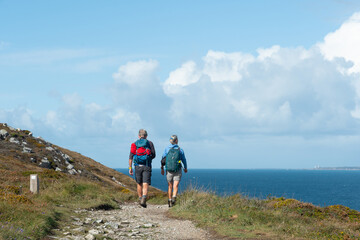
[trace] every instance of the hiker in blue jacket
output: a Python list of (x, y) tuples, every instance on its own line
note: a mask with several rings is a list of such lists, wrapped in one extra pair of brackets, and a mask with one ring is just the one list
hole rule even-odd
[(178, 139), (177, 135), (172, 135), (170, 139), (170, 145), (166, 147), (162, 156), (161, 165), (161, 174), (164, 175), (164, 165), (166, 169), (166, 176), (168, 184), (168, 204), (171, 208), (175, 203), (179, 184), (181, 179), (182, 173), (182, 167), (181, 162), (184, 168), (184, 172), (187, 173), (187, 164), (185, 155), (183, 149), (178, 146)]

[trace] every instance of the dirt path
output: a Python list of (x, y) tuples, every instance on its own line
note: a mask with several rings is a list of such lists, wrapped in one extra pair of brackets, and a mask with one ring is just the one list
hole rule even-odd
[(181, 220), (166, 217), (168, 209), (168, 205), (150, 205), (146, 208), (142, 208), (138, 204), (132, 203), (120, 205), (120, 209), (106, 211), (102, 210), (91, 211), (87, 210), (79, 210), (74, 213), (73, 220), (69, 225), (55, 230), (55, 235), (48, 238), (65, 240), (75, 239), (79, 240), (106, 239), (182, 239), (214, 239), (211, 234), (199, 228), (195, 227), (191, 221)]

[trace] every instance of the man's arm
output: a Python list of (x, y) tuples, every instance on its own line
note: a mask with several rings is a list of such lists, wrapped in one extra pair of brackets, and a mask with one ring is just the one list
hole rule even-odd
[(133, 175), (132, 163), (133, 161), (130, 157), (129, 160), (129, 174), (132, 175)]
[(184, 166), (184, 172), (187, 173), (187, 163), (184, 151), (182, 149), (180, 150), (181, 160)]
[(155, 148), (153, 143), (150, 141), (149, 142), (151, 153), (150, 157), (151, 155), (151, 159), (154, 159), (156, 156)]
[(129, 156), (129, 174), (132, 175), (133, 175), (132, 162), (133, 162), (134, 154), (136, 151), (136, 147), (135, 143), (132, 143)]

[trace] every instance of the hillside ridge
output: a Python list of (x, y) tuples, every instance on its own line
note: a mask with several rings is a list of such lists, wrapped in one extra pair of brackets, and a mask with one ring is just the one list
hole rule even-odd
[[(45, 140), (41, 137), (34, 137), (31, 131), (12, 127), (5, 123), (0, 123), (0, 169), (19, 171), (28, 171), (41, 172), (45, 170), (52, 170), (70, 175), (87, 179), (91, 181), (101, 182), (103, 184), (117, 187), (121, 190), (126, 189), (136, 194), (136, 183), (132, 178), (79, 153), (60, 147)], [(162, 191), (155, 188), (150, 189), (158, 193)]]

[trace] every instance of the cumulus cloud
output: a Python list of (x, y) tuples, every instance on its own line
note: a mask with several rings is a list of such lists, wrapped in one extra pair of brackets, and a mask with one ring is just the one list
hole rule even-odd
[[(87, 103), (76, 93), (62, 96), (62, 106), (58, 109), (49, 110), (43, 121), (48, 127), (64, 132), (80, 132), (84, 134), (96, 134), (92, 129), (98, 129), (102, 134), (123, 133), (133, 131), (143, 127), (152, 129), (160, 134), (171, 129), (176, 129), (192, 137), (239, 135), (240, 134), (313, 134), (320, 133), (331, 134), (348, 133), (359, 127), (360, 111), (360, 83), (359, 79), (360, 49), (358, 45), (360, 33), (360, 13), (355, 14), (337, 30), (325, 36), (324, 41), (308, 49), (303, 47), (287, 48), (276, 45), (269, 48), (259, 48), (255, 54), (240, 52), (226, 52), (211, 50), (199, 61), (191, 60), (170, 71), (168, 77), (162, 82), (158, 75), (159, 63), (153, 59), (128, 62), (120, 66), (113, 76), (113, 83), (109, 90), (111, 99), (106, 106), (95, 102)], [(22, 118), (25, 125), (31, 126), (32, 119), (29, 113)], [(12, 115), (3, 111), (3, 115)]]
[(85, 103), (81, 96), (76, 93), (64, 95), (62, 98), (62, 105), (57, 109), (48, 111), (45, 117), (42, 121), (47, 128), (55, 130), (56, 135), (63, 135), (67, 137), (77, 135), (90, 137), (103, 136), (101, 137), (110, 136), (115, 136), (121, 134), (126, 134), (130, 131), (135, 131), (135, 127), (140, 124), (141, 120), (137, 113), (125, 110), (120, 107), (105, 106), (95, 103)]
[(150, 59), (132, 62), (129, 62), (119, 67), (118, 71), (113, 74), (114, 82), (112, 93), (114, 108), (120, 108), (129, 113), (137, 113), (124, 115), (124, 118), (130, 117), (129, 119), (134, 118), (136, 123), (134, 124), (130, 121), (127, 123), (140, 128), (157, 129), (158, 132), (162, 131), (161, 125), (166, 119), (167, 111), (170, 105), (170, 101), (166, 96), (162, 88), (162, 84), (158, 76), (158, 62)]
[(127, 85), (140, 87), (146, 85), (151, 84), (155, 76), (154, 73), (158, 66), (158, 62), (154, 60), (150, 60), (146, 61), (129, 62), (119, 67), (118, 72), (113, 74), (113, 77), (117, 83), (121, 84), (125, 84)]
[(335, 58), (342, 58), (353, 63), (352, 67), (348, 69), (349, 73), (360, 73), (360, 12), (355, 13), (335, 31), (326, 35), (323, 42), (319, 43), (318, 45), (324, 55), (328, 60), (332, 60)]
[(187, 61), (189, 62), (184, 63), (181, 67), (171, 72), (170, 71), (169, 78), (165, 81), (164, 88), (164, 92), (168, 95), (175, 94), (179, 91), (185, 86), (195, 83), (198, 81), (201, 75), (201, 72), (197, 72), (197, 68), (196, 63), (192, 61)]
[(254, 61), (254, 57), (249, 54), (244, 54), (240, 52), (228, 53), (210, 50), (207, 54), (203, 59), (205, 65), (203, 71), (209, 77), (212, 82), (232, 81), (239, 81), (242, 79), (243, 75), (246, 71), (248, 64)]
[(29, 129), (34, 129), (35, 127), (36, 121), (34, 120), (33, 113), (31, 110), (25, 107), (17, 107), (17, 108), (10, 110), (4, 110), (0, 109), (0, 122), (7, 123), (11, 123), (14, 127), (18, 128)]
[[(356, 91), (353, 84), (356, 79), (354, 75), (344, 75), (336, 69), (349, 67), (347, 62), (326, 60), (317, 48), (305, 49), (301, 47), (295, 48), (282, 48), (277, 45), (268, 49), (258, 49), (258, 56), (241, 53), (229, 53), (210, 51), (203, 59), (203, 63), (198, 66), (193, 63), (191, 68), (182, 66), (171, 73), (164, 84), (164, 90), (172, 100), (171, 114), (172, 120), (189, 129), (199, 129), (204, 134), (220, 132), (224, 134), (237, 133), (270, 133), (307, 134), (313, 132), (321, 132), (328, 133), (341, 131), (345, 132), (358, 124), (353, 118), (358, 116), (355, 99)], [(187, 84), (178, 84), (175, 92), (169, 92), (175, 82)], [(173, 74), (179, 72), (187, 72), (182, 74)], [(188, 81), (189, 77), (196, 80)]]

